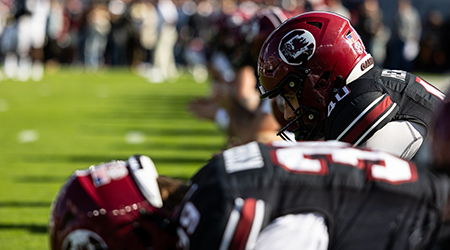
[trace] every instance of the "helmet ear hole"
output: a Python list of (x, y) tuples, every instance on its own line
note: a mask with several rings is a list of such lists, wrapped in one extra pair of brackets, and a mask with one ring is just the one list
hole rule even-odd
[(323, 23), (319, 22), (306, 22), (306, 23), (316, 27), (319, 29), (323, 29), (322, 28)]

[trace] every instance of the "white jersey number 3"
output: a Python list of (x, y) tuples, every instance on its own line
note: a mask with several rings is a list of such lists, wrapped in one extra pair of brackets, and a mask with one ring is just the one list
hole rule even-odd
[(384, 181), (394, 184), (398, 184), (408, 182), (413, 182), (417, 180), (417, 171), (414, 164), (384, 152), (359, 150), (354, 148), (322, 147), (301, 148), (301, 150), (297, 147), (278, 148), (273, 155), (274, 161), (287, 170), (291, 172), (324, 175), (328, 174), (328, 163), (334, 163), (352, 166), (362, 170), (366, 170), (368, 179), (374, 181)]

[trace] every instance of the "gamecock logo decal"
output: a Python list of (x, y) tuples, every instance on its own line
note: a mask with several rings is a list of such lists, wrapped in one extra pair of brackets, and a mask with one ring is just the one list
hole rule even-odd
[(73, 231), (67, 235), (63, 242), (61, 249), (68, 250), (79, 250), (83, 249), (90, 250), (107, 250), (108, 247), (102, 238), (97, 234), (92, 231), (84, 229), (78, 229)]
[(303, 57), (301, 55), (306, 52), (309, 52), (308, 61), (312, 57), (315, 51), (316, 46), (316, 42), (313, 35), (309, 31), (301, 29), (297, 29), (290, 32), (285, 35), (281, 41), (279, 45), (279, 52), (280, 56), (284, 62), (293, 65), (300, 65), (302, 61)]

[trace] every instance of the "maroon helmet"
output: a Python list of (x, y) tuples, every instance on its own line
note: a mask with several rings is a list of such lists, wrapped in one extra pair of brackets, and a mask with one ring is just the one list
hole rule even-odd
[(233, 66), (233, 67), (238, 68), (242, 65), (245, 58), (245, 39), (241, 32), (241, 27), (250, 20), (257, 10), (253, 3), (247, 2), (251, 5), (245, 4), (241, 4), (232, 10), (226, 12), (222, 11), (210, 16), (211, 39), (208, 43), (209, 49), (213, 51), (219, 51), (225, 54)]
[(85, 170), (78, 170), (66, 181), (52, 205), (49, 224), (50, 244), (52, 250), (81, 249), (137, 250), (142, 249), (175, 249), (175, 238), (167, 221), (170, 215), (161, 209), (162, 203), (156, 179), (158, 175), (151, 159), (145, 156), (132, 156), (126, 161), (115, 161), (91, 167)]
[(431, 151), (433, 166), (436, 169), (445, 171), (450, 173), (450, 98), (449, 96), (450, 92), (447, 92), (447, 96), (442, 105), (438, 109), (434, 120), (432, 124), (431, 135)]
[[(258, 61), (258, 72), (261, 85), (260, 88), (261, 98), (273, 98), (279, 95), (283, 96), (287, 105), (294, 111), (296, 117), (278, 133), (282, 136), (286, 130), (296, 133), (297, 140), (315, 140), (323, 137), (323, 122), (327, 115), (328, 104), (336, 91), (357, 78), (373, 66), (373, 59), (366, 51), (363, 43), (356, 31), (351, 25), (348, 19), (334, 13), (313, 11), (298, 15), (286, 21), (270, 34), (261, 48)], [(295, 109), (291, 102), (285, 96), (286, 91), (295, 93), (297, 97), (299, 108)]]
[(254, 16), (241, 27), (241, 31), (243, 37), (245, 37), (246, 44), (250, 47), (249, 50), (253, 62), (257, 62), (260, 50), (263, 44), (266, 39), (270, 34), (274, 30), (286, 20), (292, 16), (291, 14), (283, 10), (282, 8), (274, 6), (268, 6), (257, 11)]

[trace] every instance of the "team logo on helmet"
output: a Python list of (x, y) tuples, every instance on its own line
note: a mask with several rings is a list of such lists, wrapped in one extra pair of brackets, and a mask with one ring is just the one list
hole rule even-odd
[(316, 42), (313, 35), (309, 31), (302, 29), (298, 29), (290, 32), (285, 35), (281, 41), (279, 45), (279, 52), (280, 56), (284, 62), (293, 65), (299, 65), (303, 62), (303, 57), (302, 55), (306, 52), (310, 53), (309, 54), (307, 59), (309, 60), (313, 55), (315, 51), (316, 46)]
[(97, 234), (89, 230), (82, 229), (78, 229), (68, 234), (63, 243), (62, 249), (67, 250), (87, 249), (92, 250), (107, 250), (108, 248), (106, 244), (101, 237)]

